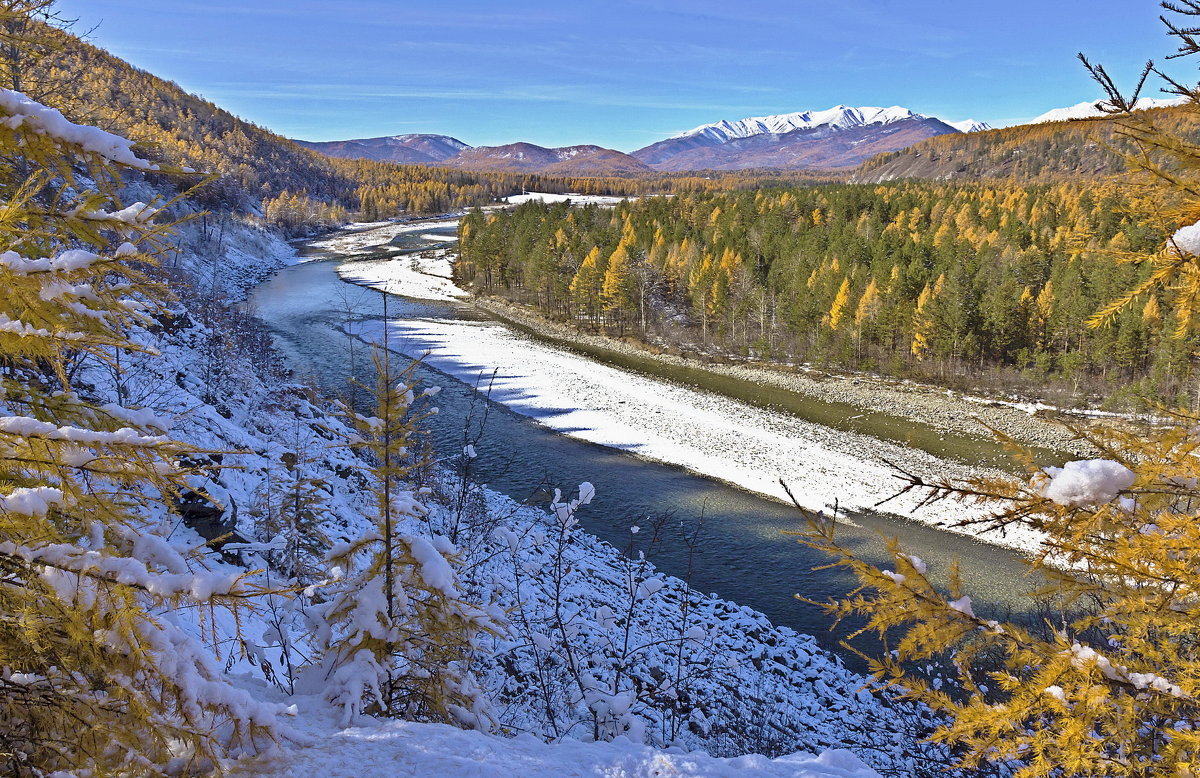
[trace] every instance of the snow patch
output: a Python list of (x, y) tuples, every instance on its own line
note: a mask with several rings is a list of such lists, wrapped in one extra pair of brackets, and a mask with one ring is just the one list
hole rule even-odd
[(1115, 461), (1099, 459), (1068, 462), (1061, 468), (1051, 467), (1045, 468), (1044, 475), (1038, 477), (1036, 486), (1040, 495), (1060, 505), (1072, 507), (1081, 507), (1106, 503), (1116, 498), (1119, 492), (1132, 486), (1136, 477), (1130, 469)]
[(525, 778), (529, 776), (605, 776), (609, 778), (647, 778), (667, 775), (676, 778), (880, 778), (878, 774), (847, 749), (832, 749), (817, 755), (798, 753), (772, 759), (757, 755), (723, 758), (677, 749), (663, 750), (637, 744), (623, 737), (611, 742), (586, 742), (568, 739), (549, 744), (527, 734), (507, 739), (444, 725), (397, 721), (372, 721), (350, 728), (337, 728), (329, 711), (317, 700), (305, 701), (291, 727), (293, 745), (273, 758), (245, 765), (253, 771), (238, 774), (262, 776), (322, 776), (326, 778), (379, 778), (396, 775), (400, 765), (406, 775), (433, 776), (471, 776), (475, 778)]

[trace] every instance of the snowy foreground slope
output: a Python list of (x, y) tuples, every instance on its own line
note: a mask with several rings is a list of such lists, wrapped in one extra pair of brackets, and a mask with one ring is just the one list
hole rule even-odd
[[(628, 555), (577, 528), (574, 514), (589, 511), (590, 485), (561, 484), (567, 495), (550, 506), (528, 507), (462, 480), (455, 471), (469, 457), (443, 454), (444, 466), (411, 484), (424, 512), (406, 518), (399, 531), (422, 537), (454, 536), (461, 560), (460, 587), (491, 612), (507, 614), (507, 628), (480, 640), (471, 671), (487, 701), (469, 722), (493, 733), (467, 732), (439, 725), (340, 719), (320, 696), (327, 681), (319, 667), (303, 661), (313, 650), (308, 596), (303, 592), (256, 614), (242, 614), (240, 640), (231, 617), (218, 613), (202, 634), (199, 613), (162, 613), (202, 639), (241, 687), (263, 702), (291, 706), (294, 715), (280, 717), (280, 745), (268, 762), (238, 762), (244, 775), (712, 775), (790, 775), (826, 778), (942, 774), (946, 754), (920, 742), (934, 724), (928, 712), (864, 690), (866, 679), (847, 670), (811, 638), (771, 624), (761, 613), (692, 590), (681, 580), (661, 575), (637, 552), (650, 547), (649, 531), (632, 535)], [(214, 454), (211, 475), (197, 486), (225, 506), (220, 520), (233, 528), (239, 542), (210, 560), (216, 574), (276, 568), (293, 540), (269, 532), (270, 485), (305, 476), (319, 477), (328, 511), (318, 530), (332, 543), (356, 537), (366, 530), (373, 497), (364, 487), (364, 462), (338, 440), (351, 434), (320, 400), (290, 381), (260, 331), (246, 317), (208, 303), (237, 299), (255, 281), (294, 260), (285, 243), (249, 223), (233, 220), (218, 234), (190, 224), (181, 235), (176, 270), (193, 281), (174, 325), (139, 337), (163, 354), (130, 363), (120, 389), (134, 403), (174, 421), (173, 434)], [(182, 524), (170, 539), (181, 548), (202, 547), (202, 538)], [(97, 391), (115, 392), (110, 376), (92, 375)], [(573, 657), (587, 657), (585, 678), (572, 674)], [(773, 761), (750, 753), (788, 755)]]
[(570, 740), (549, 744), (529, 735), (501, 738), (445, 725), (394, 721), (363, 721), (358, 727), (338, 728), (333, 712), (321, 712), (319, 699), (311, 702), (316, 712), (300, 717), (292, 724), (287, 746), (274, 756), (234, 768), (230, 774), (285, 778), (388, 778), (438, 776), (449, 778), (591, 778), (879, 778), (879, 774), (847, 750), (830, 750), (819, 755), (795, 754), (772, 759), (755, 754), (722, 759), (700, 752), (654, 749), (622, 738), (612, 742), (588, 743)]

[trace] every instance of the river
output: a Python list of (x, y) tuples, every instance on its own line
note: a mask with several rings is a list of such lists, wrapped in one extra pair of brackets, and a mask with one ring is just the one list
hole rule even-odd
[[(518, 500), (547, 501), (546, 485), (570, 492), (583, 480), (595, 484), (597, 497), (581, 516), (585, 529), (620, 548), (627, 544), (631, 525), (645, 525), (647, 516), (669, 514), (687, 524), (703, 516), (703, 537), (691, 567), (692, 586), (764, 612), (774, 623), (814, 635), (824, 646), (841, 654), (848, 665), (861, 669), (861, 662), (838, 646), (851, 626), (836, 627), (820, 608), (796, 599), (795, 593), (820, 601), (845, 594), (855, 583), (843, 569), (818, 569), (829, 560), (782, 533), (804, 526), (796, 509), (677, 467), (648, 460), (624, 449), (594, 444), (556, 431), (497, 402), (489, 402), (486, 434), (473, 467), (476, 479)], [(336, 271), (345, 258), (326, 248), (310, 261), (281, 270), (254, 290), (248, 305), (269, 325), (278, 347), (296, 374), (331, 392), (343, 392), (353, 347), (342, 329), (348, 307), (367, 320), (383, 320), (383, 295), (343, 281)], [(975, 600), (977, 612), (1001, 613), (1022, 608), (1022, 594), (1037, 586), (1017, 553), (889, 514), (858, 511), (839, 531), (840, 542), (861, 556), (887, 565), (889, 558), (881, 536), (897, 537), (926, 561), (932, 574), (943, 581), (953, 559), (959, 561), (965, 586)], [(462, 448), (464, 419), (480, 410), (481, 397), (474, 385), (424, 365), (419, 374), (423, 381), (441, 386), (439, 413), (430, 420), (430, 432), (440, 452), (453, 453)], [(392, 295), (387, 302), (391, 320), (452, 323), (488, 317), (466, 303), (424, 301)], [(687, 547), (678, 533), (670, 533), (649, 555), (662, 571), (682, 577), (689, 571)], [(932, 429), (908, 429), (905, 436), (941, 440), (940, 446), (966, 447), (962, 459), (989, 458), (987, 445), (948, 439)], [(685, 379), (693, 386), (722, 396), (751, 390), (693, 370)], [(409, 250), (453, 235), (453, 226), (427, 230), (424, 241), (404, 246)], [(817, 404), (812, 421), (836, 427), (830, 408)], [(770, 402), (785, 405), (790, 413), (803, 414), (806, 405), (773, 394)], [(354, 360), (365, 365), (365, 349), (358, 343)], [(562, 380), (588, 381), (587, 375), (575, 373)], [(653, 368), (640, 363), (622, 369)]]

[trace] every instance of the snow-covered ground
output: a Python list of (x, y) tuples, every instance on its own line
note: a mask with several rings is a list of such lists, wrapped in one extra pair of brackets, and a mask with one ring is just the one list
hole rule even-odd
[(531, 778), (538, 776), (561, 778), (832, 778), (880, 778), (850, 751), (833, 749), (816, 756), (801, 753), (772, 759), (757, 755), (718, 759), (703, 752), (663, 751), (622, 739), (612, 742), (590, 743), (571, 740), (549, 744), (526, 734), (509, 740), (439, 724), (368, 720), (352, 728), (340, 728), (335, 724), (336, 714), (314, 697), (304, 708), (315, 712), (299, 716), (292, 726), (288, 747), (274, 757), (231, 770), (233, 775), (276, 776), (280, 778), (383, 778), (442, 776), (457, 778)]
[[(893, 464), (931, 479), (1000, 476), (1000, 472), (965, 466), (911, 448), (864, 435), (839, 431), (774, 411), (600, 363), (578, 354), (544, 344), (496, 322), (432, 319), (394, 320), (388, 338), (393, 348), (472, 385), (496, 372), (491, 399), (564, 434), (685, 468), (776, 499), (789, 499), (779, 482), (784, 479), (805, 508), (822, 510), (836, 502), (850, 513), (870, 509), (899, 490)], [(467, 295), (447, 280), (445, 271), (404, 258), (390, 261), (349, 263), (342, 272), (345, 279), (424, 299), (448, 300)], [(921, 495), (912, 494), (886, 503), (886, 510), (929, 524), (951, 524), (964, 518), (964, 505), (940, 502), (917, 510)], [(1011, 530), (980, 538), (1001, 545), (1027, 550), (1038, 543), (1036, 535)], [(381, 339), (379, 324), (363, 324), (359, 333), (369, 339)]]
[(509, 205), (518, 205), (530, 202), (557, 203), (569, 201), (576, 205), (614, 205), (630, 198), (572, 193), (562, 194), (527, 192), (520, 195), (514, 195), (503, 199)]
[[(262, 680), (263, 666), (286, 666), (277, 635), (290, 630), (294, 643), (305, 646), (312, 636), (297, 599), (290, 626), (265, 623), (266, 614), (244, 614), (239, 625), (219, 612), (206, 638), (222, 650), (221, 661), (242, 678), (238, 683), (257, 700), (295, 705), (294, 737), (285, 736), (271, 762), (240, 764), (246, 775), (352, 775), (370, 778), (397, 775), (586, 775), (605, 776), (796, 775), (817, 778), (873, 778), (874, 774), (843, 749), (850, 749), (881, 771), (904, 773), (941, 758), (916, 742), (929, 729), (929, 715), (876, 697), (862, 688), (866, 682), (805, 635), (774, 626), (759, 612), (697, 592), (576, 528), (561, 551), (554, 543), (558, 531), (546, 510), (518, 505), (503, 495), (475, 487), (483, 529), (459, 542), (470, 568), (462, 583), (475, 596), (521, 618), (522, 626), (489, 640), (477, 660), (477, 678), (494, 700), (497, 727), (508, 734), (532, 733), (513, 739), (439, 726), (362, 719), (346, 730), (317, 696), (288, 697)], [(125, 390), (133, 402), (176, 420), (174, 435), (206, 449), (225, 452), (222, 469), (202, 489), (228, 507), (237, 505), (246, 565), (260, 570), (278, 540), (263, 534), (263, 515), (270, 512), (269, 486), (287, 478), (287, 455), (297, 456), (304, 472), (322, 478), (330, 512), (321, 529), (328, 539), (355, 537), (367, 529), (372, 497), (362, 480), (363, 463), (335, 439), (347, 433), (337, 419), (271, 368), (269, 353), (245, 351), (250, 342), (226, 343), (224, 335), (193, 320), (178, 330), (145, 334), (163, 356), (139, 355), (128, 367)], [(638, 687), (660, 695), (634, 699), (625, 713), (630, 734), (651, 743), (676, 742), (692, 752), (662, 750), (620, 739), (614, 744), (577, 742), (588, 733), (588, 699), (572, 691), (560, 655), (565, 649), (553, 630), (555, 601), (567, 609), (573, 649), (589, 657), (595, 682), (621, 696)], [(223, 257), (241, 262), (245, 281), (270, 275), (287, 257), (282, 243), (249, 224), (233, 224), (211, 258), (192, 253), (179, 266), (206, 279)], [(405, 531), (420, 535), (442, 531), (452, 520), (452, 493), (434, 488), (427, 518), (407, 517)], [(635, 655), (620, 657), (621, 629), (612, 616), (633, 586), (638, 593), (627, 618)], [(751, 751), (804, 753), (774, 760), (756, 755), (717, 760), (697, 748), (733, 756)], [(172, 539), (183, 549), (201, 545), (193, 531), (181, 527)], [(546, 579), (557, 553), (565, 556), (561, 587)], [(395, 271), (407, 278), (432, 268), (400, 263)], [(214, 570), (235, 574), (242, 569), (210, 557)], [(545, 694), (552, 694), (555, 722), (546, 723)], [(342, 245), (368, 246), (360, 236)], [(529, 679), (547, 678), (541, 692)], [(671, 681), (676, 665), (685, 675)], [(668, 736), (673, 715), (679, 728)], [(247, 642), (234, 638), (237, 625)]]
[[(353, 448), (360, 438), (313, 392), (289, 381), (261, 329), (245, 313), (218, 304), (280, 267), (288, 253), (276, 236), (231, 216), (219, 231), (183, 231), (173, 268), (185, 281), (175, 311), (128, 335), (141, 345), (118, 370), (103, 359), (78, 364), (79, 380), (99, 409), (136, 424), (155, 416), (154, 429), (190, 443), (187, 505), (206, 509), (173, 512), (163, 503), (143, 526), (131, 521), (120, 529), (130, 555), (109, 556), (103, 525), (90, 528), (91, 556), (160, 599), (144, 599), (171, 639), (156, 643), (157, 626), (136, 631), (140, 651), (179, 687), (163, 682), (164, 703), (184, 711), (177, 724), (225, 742), (235, 721), (266, 728), (263, 738), (230, 743), (227, 768), (243, 775), (315, 776), (478, 775), (878, 777), (861, 758), (893, 774), (938, 771), (941, 757), (920, 743), (930, 724), (928, 711), (870, 694), (858, 677), (805, 636), (772, 626), (760, 613), (690, 590), (682, 581), (659, 575), (642, 554), (626, 556), (579, 529), (575, 515), (596, 493), (590, 484), (579, 484), (579, 498), (538, 511), (471, 484), (446, 468), (416, 468), (392, 519), (417, 560), (413, 574), (451, 600), (463, 597), (491, 616), (472, 625), (460, 660), (446, 663), (468, 709), (451, 705), (451, 716), (508, 734), (535, 733), (509, 739), (445, 726), (373, 719), (356, 713), (365, 698), (360, 653), (344, 698), (329, 690), (346, 679), (331, 675), (340, 620), (324, 597), (345, 595), (371, 636), (391, 641), (418, 621), (381, 631), (371, 596), (379, 576), (360, 579), (350, 552), (328, 571), (330, 546), (357, 537), (377, 540), (371, 467)], [(243, 581), (264, 591), (239, 617), (209, 596)], [(723, 759), (674, 747), (681, 743), (739, 755), (759, 749), (816, 751), (771, 759), (751, 754)], [(169, 773), (196, 768), (183, 746), (155, 756)], [(169, 714), (155, 733), (182, 745)], [(308, 495), (305, 513), (285, 490), (286, 483)], [(131, 755), (129, 771), (161, 766)], [(80, 578), (63, 582), (68, 597), (79, 596)], [(416, 677), (411, 665), (398, 661), (390, 671)], [(197, 535), (228, 544), (219, 554)], [(83, 753), (67, 763), (89, 773)], [(101, 635), (118, 650), (126, 635)], [(238, 272), (227, 279), (218, 271), (233, 262)], [(335, 717), (327, 699), (345, 703)], [(212, 705), (221, 712), (207, 717), (200, 706)], [(88, 143), (112, 136), (83, 133)], [(296, 512), (287, 520), (280, 501)]]
[[(332, 233), (328, 236), (308, 243), (310, 248), (337, 254), (351, 254), (369, 248), (377, 248), (385, 246), (390, 241), (400, 235), (426, 236), (430, 241), (447, 241), (456, 240), (455, 236), (442, 234), (424, 235), (439, 230), (453, 229), (458, 223), (457, 217), (437, 220), (366, 222), (354, 223)], [(317, 258), (318, 255), (307, 259)]]
[(468, 293), (451, 281), (452, 256), (440, 250), (437, 256), (422, 256), (418, 254), (410, 254), (387, 260), (347, 262), (338, 267), (338, 273), (344, 280), (380, 289), (385, 289), (390, 293), (418, 299), (448, 301), (467, 297)]

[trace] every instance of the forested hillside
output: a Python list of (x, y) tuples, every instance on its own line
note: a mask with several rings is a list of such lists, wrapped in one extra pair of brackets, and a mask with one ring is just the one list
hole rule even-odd
[[(343, 222), (354, 212), (369, 220), (408, 214), (438, 213), (490, 202), (521, 191), (576, 192), (620, 195), (752, 186), (757, 178), (711, 180), (703, 177), (602, 178), (466, 171), (364, 160), (338, 160), (304, 148), (277, 134), (239, 118), (225, 110), (64, 31), (32, 23), (41, 37), (54, 42), (48, 56), (29, 59), (22, 68), (22, 83), (35, 92), (46, 91), (48, 102), (73, 120), (88, 123), (133, 139), (148, 159), (174, 162), (217, 177), (192, 196), (210, 209), (262, 210), (271, 222), (290, 231)], [(178, 187), (188, 182), (163, 181), (157, 183)]]
[(1135, 202), (1114, 186), (1069, 184), (1027, 186), (908, 183), (876, 186), (858, 185), (645, 199), (610, 210), (529, 204), (507, 214), (472, 214), (462, 225), (461, 279), (483, 293), (503, 295), (584, 325), (640, 334), (679, 345), (942, 379), (994, 370), (1035, 383), (1064, 378), (1074, 389), (1134, 384), (1159, 396), (1179, 393), (1189, 346), (1163, 335), (1175, 326), (1160, 300), (1152, 297), (1107, 328), (1088, 329), (1088, 318), (1136, 280), (1139, 270), (1112, 261), (1111, 252), (1146, 250), (1163, 237), (1140, 223)]
[[(967, 134), (939, 135), (896, 152), (881, 154), (865, 162), (848, 180), (858, 183), (875, 183), (908, 178), (943, 181), (1006, 178), (1025, 182), (1092, 179), (1119, 174), (1126, 169), (1119, 152), (1131, 150), (1132, 145), (1117, 132), (1118, 122), (1110, 117), (1023, 125)], [(1166, 133), (1179, 137), (1200, 138), (1200, 125), (1194, 112), (1181, 108), (1163, 108), (1144, 112)]]

